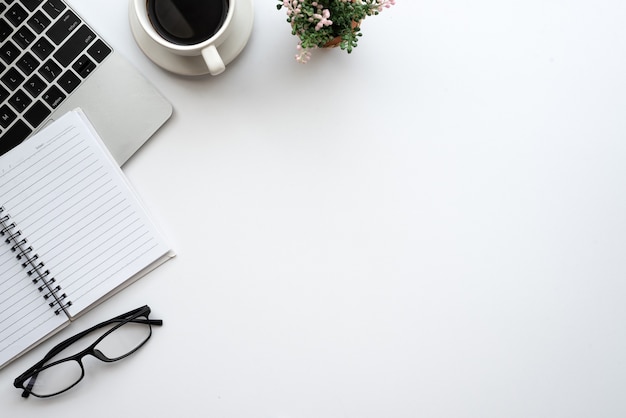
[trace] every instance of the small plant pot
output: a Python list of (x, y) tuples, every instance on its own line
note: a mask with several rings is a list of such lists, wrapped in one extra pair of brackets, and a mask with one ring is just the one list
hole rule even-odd
[[(322, 48), (331, 48), (338, 47), (342, 40), (341, 36), (337, 36), (330, 41), (323, 45)], [(356, 29), (360, 24), (360, 22), (357, 22), (353, 21), (351, 25), (352, 29)]]

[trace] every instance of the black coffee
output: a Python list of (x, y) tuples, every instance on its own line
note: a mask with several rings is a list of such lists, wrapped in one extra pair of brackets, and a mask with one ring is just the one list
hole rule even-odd
[(229, 4), (229, 0), (147, 0), (147, 8), (148, 16), (157, 33), (169, 42), (181, 45), (190, 45), (202, 42), (210, 38), (220, 29), (227, 15)]

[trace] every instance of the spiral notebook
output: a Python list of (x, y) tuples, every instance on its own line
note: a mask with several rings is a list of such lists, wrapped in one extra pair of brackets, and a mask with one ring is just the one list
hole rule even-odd
[(173, 256), (164, 238), (150, 218), (119, 167), (82, 112), (78, 110), (68, 113), (44, 130), (0, 157), (0, 368), (26, 351), (69, 324), (72, 320)]

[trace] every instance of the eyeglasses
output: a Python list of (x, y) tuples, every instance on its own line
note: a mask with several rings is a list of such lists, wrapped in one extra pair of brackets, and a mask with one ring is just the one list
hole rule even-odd
[[(22, 398), (31, 395), (42, 398), (54, 396), (69, 390), (82, 380), (85, 374), (82, 360), (85, 356), (90, 355), (104, 362), (114, 362), (122, 359), (132, 354), (147, 342), (152, 333), (152, 325), (162, 325), (162, 320), (148, 319), (151, 310), (147, 305), (98, 324), (58, 344), (47, 353), (44, 358), (14, 380), (14, 386), (19, 389), (23, 389)], [(91, 345), (77, 353), (60, 358), (62, 352), (84, 337), (99, 330), (101, 334)]]

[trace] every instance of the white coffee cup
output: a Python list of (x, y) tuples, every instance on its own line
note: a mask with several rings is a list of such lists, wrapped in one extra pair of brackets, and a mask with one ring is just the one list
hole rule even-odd
[[(176, 38), (165, 39), (168, 34), (163, 35), (164, 29), (160, 27), (161, 34), (154, 26), (159, 26), (157, 22), (153, 22), (150, 18), (148, 10), (148, 0), (131, 0), (131, 6), (130, 12), (135, 14), (141, 30), (155, 43), (169, 52), (181, 56), (202, 56), (208, 68), (208, 72), (212, 75), (217, 75), (221, 73), (225, 70), (225, 64), (217, 48), (224, 42), (229, 35), (231, 29), (236, 0), (225, 0), (228, 5), (228, 9), (225, 16), (221, 21), (220, 25), (210, 37), (196, 41), (192, 39), (188, 42), (185, 40), (172, 41)], [(206, 0), (194, 0), (195, 2), (200, 3)]]

